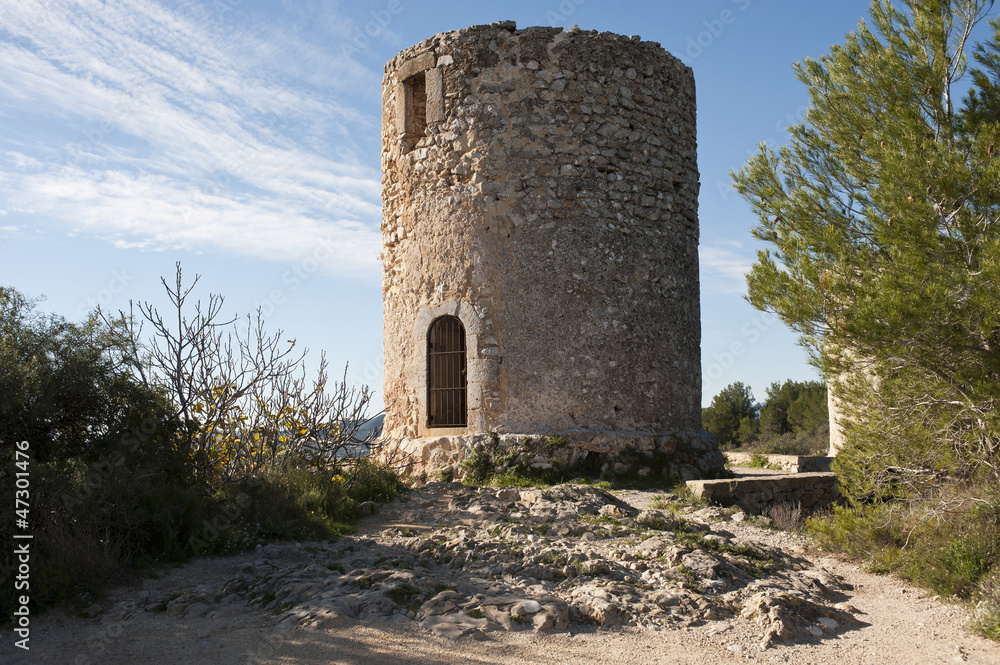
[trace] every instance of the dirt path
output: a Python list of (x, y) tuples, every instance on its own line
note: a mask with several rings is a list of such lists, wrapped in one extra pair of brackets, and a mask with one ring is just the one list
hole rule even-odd
[[(791, 553), (807, 573), (811, 569), (843, 578), (843, 595), (860, 624), (837, 626), (829, 633), (780, 641), (762, 650), (759, 625), (738, 615), (662, 629), (634, 626), (605, 627), (572, 623), (568, 629), (549, 632), (487, 630), (456, 639), (435, 636), (421, 623), (397, 614), (318, 628), (297, 626), (272, 611), (256, 609), (243, 602), (220, 603), (217, 610), (200, 617), (131, 609), (157, 594), (219, 589), (240, 570), (246, 570), (260, 553), (192, 562), (133, 588), (121, 589), (101, 602), (109, 609), (96, 618), (83, 619), (58, 611), (33, 620), (29, 653), (15, 648), (9, 631), (0, 647), (1, 663), (119, 664), (304, 665), (335, 663), (370, 665), (385, 663), (668, 663), (831, 663), (835, 665), (921, 663), (1000, 663), (1000, 645), (970, 635), (963, 630), (963, 612), (897, 580), (865, 573), (855, 566), (807, 549), (808, 542), (794, 535), (731, 523), (725, 525), (740, 540)], [(439, 522), (454, 504), (437, 497), (423, 500), (418, 496), (409, 502), (393, 504), (362, 524), (361, 533), (343, 540), (382, 545), (387, 524), (424, 526), (429, 508)], [(639, 509), (649, 502), (651, 493), (629, 492), (618, 495)], [(286, 552), (308, 551), (309, 545), (286, 546)]]

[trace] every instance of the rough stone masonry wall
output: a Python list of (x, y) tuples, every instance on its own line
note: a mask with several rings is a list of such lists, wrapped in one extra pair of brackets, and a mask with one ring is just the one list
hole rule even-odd
[(737, 505), (752, 514), (761, 514), (769, 506), (783, 504), (797, 504), (807, 511), (830, 505), (840, 497), (835, 473), (829, 472), (814, 472), (744, 478), (729, 480), (695, 480), (687, 482), (687, 487), (696, 496), (707, 502), (723, 506)]
[[(492, 430), (509, 436), (561, 432), (577, 447), (614, 452), (607, 439), (651, 438), (653, 448), (664, 432), (694, 442), (691, 463), (697, 470), (721, 469), (722, 455), (701, 434), (700, 335), (695, 94), (692, 71), (656, 44), (614, 34), (543, 28), (518, 29), (509, 22), (439, 34), (402, 52), (386, 65), (383, 86), (383, 264), (386, 436), (406, 442), (427, 461), (428, 445), (439, 452), (438, 462), (460, 458), (462, 449)], [(432, 320), (444, 314), (458, 317), (465, 325), (468, 343), (469, 422), (467, 428), (431, 429), (426, 422), (426, 332)]]
[(766, 458), (768, 465), (779, 466), (782, 471), (790, 473), (825, 472), (830, 471), (833, 457), (823, 456), (805, 456), (770, 454), (758, 455), (759, 454), (727, 451), (723, 453), (726, 460), (731, 463), (740, 466), (749, 466), (752, 462), (754, 457), (761, 456)]

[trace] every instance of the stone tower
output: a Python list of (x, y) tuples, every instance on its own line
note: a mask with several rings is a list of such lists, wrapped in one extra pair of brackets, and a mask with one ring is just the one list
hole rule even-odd
[(538, 27), (518, 30), (512, 21), (439, 34), (399, 53), (385, 68), (382, 103), (383, 270), (386, 436), (403, 442), (419, 472), (456, 464), (470, 448), (495, 431), (504, 446), (528, 445), (554, 433), (561, 445), (531, 451), (533, 465), (568, 464), (586, 460), (623, 471), (623, 465), (682, 477), (709, 474), (722, 469), (722, 456), (701, 427), (700, 330), (695, 92), (692, 71), (657, 44), (614, 34)]

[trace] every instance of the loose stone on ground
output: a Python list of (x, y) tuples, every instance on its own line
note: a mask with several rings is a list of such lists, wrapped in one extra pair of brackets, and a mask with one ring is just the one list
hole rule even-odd
[(122, 587), (97, 600), (87, 619), (75, 608), (56, 609), (33, 621), (31, 653), (0, 642), (0, 662), (13, 664), (178, 662), (220, 665), (308, 665), (347, 660), (375, 665), (417, 662), (498, 664), (508, 662), (682, 663), (704, 665), (799, 662), (880, 665), (953, 661), (981, 665), (1000, 662), (1000, 647), (963, 631), (964, 612), (890, 577), (870, 575), (852, 565), (814, 551), (801, 535), (761, 528), (764, 521), (725, 509), (682, 506), (673, 495), (643, 491), (608, 492), (583, 486), (503, 490), (434, 483), (382, 507), (359, 524), (359, 532), (334, 542), (277, 544), (233, 557), (196, 560), (142, 580), (139, 587)]
[(538, 633), (572, 630), (574, 626), (622, 627), (631, 625), (660, 631), (721, 621), (720, 634), (738, 623), (752, 630), (762, 648), (785, 641), (831, 635), (858, 624), (850, 612), (834, 605), (847, 599), (847, 588), (833, 574), (811, 568), (783, 550), (750, 544), (735, 534), (743, 515), (718, 508), (684, 509), (680, 513), (632, 504), (602, 489), (583, 485), (564, 485), (543, 489), (494, 489), (433, 482), (382, 509), (367, 522), (385, 527), (334, 542), (267, 545), (242, 564), (239, 571), (216, 588), (193, 589), (165, 597), (144, 596), (142, 609), (181, 618), (230, 619), (255, 609), (272, 613), (277, 630), (325, 630), (361, 622), (414, 622), (433, 635), (450, 639), (479, 639), (496, 632), (531, 631)]

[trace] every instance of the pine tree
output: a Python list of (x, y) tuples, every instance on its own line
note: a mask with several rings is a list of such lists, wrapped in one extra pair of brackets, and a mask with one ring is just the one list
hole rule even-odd
[(796, 65), (797, 76), (808, 88), (811, 104), (803, 122), (789, 128), (791, 143), (777, 151), (763, 147), (733, 179), (759, 219), (753, 235), (767, 244), (748, 277), (748, 299), (755, 307), (773, 313), (798, 332), (814, 363), (827, 375), (849, 377), (841, 388), (848, 413), (848, 438), (853, 451), (842, 463), (856, 493), (869, 495), (984, 467), (1000, 478), (1000, 316), (1000, 21), (992, 19), (990, 37), (972, 50), (975, 63), (967, 96), (957, 105), (954, 96), (964, 82), (973, 30), (992, 10), (992, 0), (904, 1), (899, 9), (887, 0), (873, 1), (870, 19), (819, 60), (808, 59)]
[(706, 430), (716, 435), (721, 446), (739, 445), (744, 440), (757, 434), (757, 406), (750, 388), (738, 381), (725, 388), (713, 398), (712, 403), (702, 410), (703, 424)]
[(827, 406), (827, 387), (819, 381), (799, 382), (788, 379), (783, 383), (774, 382), (766, 390), (766, 399), (760, 409), (760, 429), (762, 434), (775, 436), (790, 433), (813, 433), (825, 428), (828, 419)]

